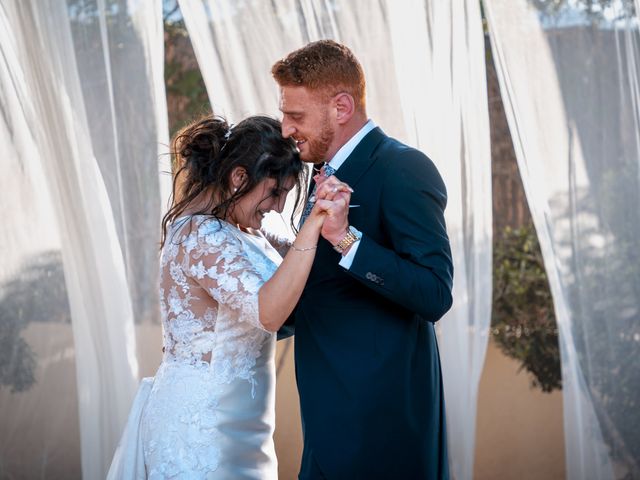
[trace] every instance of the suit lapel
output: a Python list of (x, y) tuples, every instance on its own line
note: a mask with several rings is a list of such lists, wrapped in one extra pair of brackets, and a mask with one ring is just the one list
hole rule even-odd
[(386, 136), (379, 127), (376, 127), (365, 136), (341, 166), (336, 173), (337, 178), (355, 188), (355, 186), (362, 176), (374, 163), (373, 153), (382, 140), (386, 138)]

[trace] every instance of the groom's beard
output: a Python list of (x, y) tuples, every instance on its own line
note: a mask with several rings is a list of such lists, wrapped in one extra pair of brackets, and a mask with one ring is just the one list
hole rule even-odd
[(328, 160), (326, 155), (330, 145), (333, 141), (335, 133), (326, 118), (323, 123), (317, 138), (309, 141), (309, 149), (308, 158), (302, 159), (307, 162), (318, 163)]

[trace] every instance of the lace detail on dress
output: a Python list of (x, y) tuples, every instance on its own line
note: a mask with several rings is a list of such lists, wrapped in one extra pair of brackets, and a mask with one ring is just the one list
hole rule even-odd
[(145, 444), (144, 451), (149, 478), (204, 478), (203, 474), (218, 470), (220, 458), (220, 432), (217, 428), (220, 414), (217, 410), (223, 388), (236, 380), (250, 382), (251, 397), (255, 398), (256, 379), (255, 374), (256, 363), (267, 341), (273, 341), (273, 334), (265, 330), (259, 320), (258, 291), (278, 267), (265, 254), (242, 240), (242, 234), (228, 223), (195, 215), (190, 221), (175, 222), (170, 228), (161, 258), (161, 286), (160, 291), (165, 353), (143, 415)]
[[(203, 370), (206, 366), (183, 368), (164, 363), (157, 372), (151, 394), (151, 399), (147, 405), (143, 415), (144, 435), (148, 440), (144, 446), (144, 454), (148, 468), (147, 475), (150, 480), (156, 480), (174, 478), (202, 478), (203, 473), (216, 471), (219, 465), (220, 457), (218, 423), (216, 410), (218, 403), (214, 381)], [(167, 384), (176, 388), (166, 388)]]
[(225, 222), (195, 216), (191, 222), (179, 222), (170, 228), (167, 245), (162, 254), (161, 293), (164, 333), (165, 360), (183, 361), (193, 364), (204, 362), (211, 364), (217, 381), (228, 382), (237, 377), (252, 381), (251, 368), (259, 354), (262, 343), (272, 334), (264, 329), (259, 320), (258, 295), (259, 289), (275, 270), (276, 266), (263, 255), (254, 252), (243, 244), (234, 228)]

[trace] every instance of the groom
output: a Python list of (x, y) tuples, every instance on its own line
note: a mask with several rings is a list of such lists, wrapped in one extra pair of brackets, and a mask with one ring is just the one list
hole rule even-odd
[(272, 66), (272, 73), (279, 86), (283, 136), (296, 140), (302, 160), (318, 165), (328, 162), (316, 177), (317, 196), (332, 199), (343, 194), (332, 187), (338, 180), (352, 186), (351, 207), (326, 221), (306, 288), (296, 309), (288, 323), (295, 326), (295, 361), (304, 433), (304, 449), (299, 479), (448, 479), (448, 471), (443, 388), (434, 324), (452, 306), (452, 261), (443, 213), (447, 200), (445, 186), (434, 164), (422, 153), (387, 136), (366, 116), (365, 79), (360, 63), (346, 46), (325, 39), (296, 50)]

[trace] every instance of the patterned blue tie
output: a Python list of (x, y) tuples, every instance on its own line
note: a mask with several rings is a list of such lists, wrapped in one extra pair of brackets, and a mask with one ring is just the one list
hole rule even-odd
[[(310, 214), (312, 210), (315, 203), (315, 195), (317, 187), (317, 183), (313, 189), (312, 193), (302, 213), (299, 227), (300, 229)], [(337, 171), (327, 163), (322, 167), (321, 172), (325, 177), (329, 177)]]

